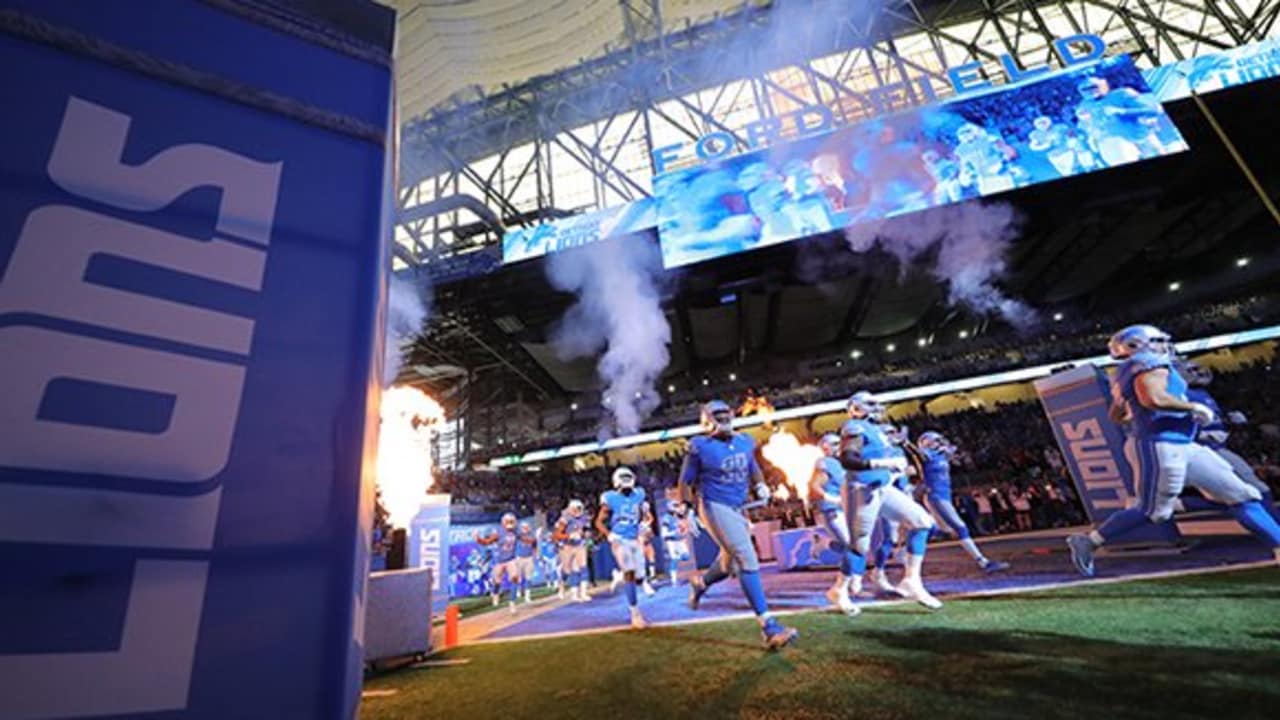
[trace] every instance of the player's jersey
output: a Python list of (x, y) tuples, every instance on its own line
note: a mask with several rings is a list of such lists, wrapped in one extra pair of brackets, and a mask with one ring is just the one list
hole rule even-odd
[(1217, 450), (1225, 446), (1225, 439), (1229, 432), (1224, 419), (1224, 415), (1215, 399), (1204, 388), (1187, 388), (1187, 400), (1208, 406), (1213, 412), (1215, 417), (1212, 423), (1197, 427), (1196, 442), (1212, 449)]
[(643, 488), (635, 487), (630, 494), (618, 490), (609, 490), (602, 494), (600, 500), (602, 506), (609, 508), (608, 524), (611, 532), (626, 540), (637, 540), (641, 534), (640, 525), (643, 519), (643, 508), (645, 501), (645, 493)]
[(825, 512), (841, 509), (841, 490), (845, 481), (845, 470), (835, 457), (821, 457), (815, 463), (815, 472), (821, 472), (825, 474), (826, 480), (820, 487), (821, 495), (813, 494), (814, 487), (810, 485), (810, 501), (814, 503), (819, 512)]
[[(880, 459), (894, 457), (905, 457), (902, 449), (893, 443), (881, 425), (866, 419), (849, 419), (841, 428), (841, 436), (842, 446), (852, 438), (862, 438), (861, 456), (865, 460)], [(867, 485), (884, 485), (891, 481), (891, 472), (886, 469), (868, 469), (848, 473), (846, 480)]]
[(562, 543), (567, 546), (576, 546), (584, 544), (584, 534), (587, 520), (585, 513), (577, 518), (566, 510), (561, 515), (560, 522), (563, 523), (563, 531), (569, 538)]
[(1152, 119), (1158, 117), (1159, 107), (1155, 101), (1143, 96), (1132, 88), (1116, 88), (1102, 98), (1084, 101), (1077, 107), (1086, 109), (1094, 119), (1093, 128), (1097, 133), (1121, 138), (1132, 141), (1140, 141), (1150, 135), (1153, 129), (1150, 123)]
[(659, 514), (659, 528), (662, 539), (667, 540), (675, 540), (680, 537), (679, 526), (679, 518), (667, 510)]
[(493, 544), (494, 552), (494, 562), (499, 563), (508, 562), (516, 557), (517, 547), (519, 544), (519, 536), (517, 532), (500, 527), (497, 531), (497, 542)]
[(923, 479), (929, 493), (935, 500), (949, 502), (951, 498), (951, 487), (950, 462), (947, 453), (935, 448), (922, 448), (921, 452), (923, 456)]
[(1179, 399), (1186, 400), (1187, 384), (1180, 374), (1174, 369), (1170, 359), (1147, 352), (1139, 352), (1124, 361), (1111, 380), (1113, 397), (1119, 394), (1129, 405), (1133, 418), (1129, 426), (1130, 432), (1138, 439), (1185, 444), (1192, 442), (1196, 432), (1196, 423), (1189, 412), (1181, 411), (1153, 410), (1142, 406), (1136, 396), (1135, 385), (1139, 376), (1149, 371), (1161, 368), (1168, 369), (1167, 393)]
[(739, 508), (746, 503), (751, 480), (758, 468), (754, 455), (755, 443), (750, 436), (735, 432), (728, 440), (709, 436), (696, 436), (691, 439), (682, 482), (695, 487), (703, 500)]
[(523, 534), (519, 535), (519, 539), (516, 550), (516, 557), (521, 558), (526, 558), (531, 557), (535, 554), (536, 546), (535, 535), (531, 534)]

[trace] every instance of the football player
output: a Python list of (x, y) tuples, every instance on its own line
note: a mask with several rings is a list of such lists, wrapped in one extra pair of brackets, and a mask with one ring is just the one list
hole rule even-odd
[(715, 399), (702, 407), (701, 420), (705, 434), (691, 438), (679, 479), (682, 498), (697, 504), (701, 523), (721, 549), (717, 561), (703, 574), (690, 577), (690, 607), (694, 610), (709, 587), (737, 572), (743, 592), (757, 617), (766, 647), (776, 649), (787, 645), (797, 637), (797, 631), (781, 624), (770, 615), (759, 571), (759, 560), (751, 540), (748, 521), (743, 509), (752, 484), (761, 500), (767, 500), (769, 493), (754, 455), (755, 443), (749, 435), (734, 432), (732, 426), (733, 412), (729, 405)]
[(861, 591), (861, 576), (854, 574), (855, 559), (851, 547), (848, 527), (841, 502), (841, 494), (845, 479), (845, 471), (836, 458), (840, 447), (840, 437), (829, 432), (818, 441), (824, 456), (816, 460), (809, 484), (809, 495), (810, 505), (820, 516), (831, 537), (831, 548), (841, 556), (840, 565), (834, 584), (826, 593), (828, 600), (841, 612), (851, 617), (859, 614), (860, 610), (851, 600), (850, 595)]
[(570, 599), (579, 602), (587, 602), (591, 600), (585, 575), (587, 565), (585, 531), (588, 519), (585, 515), (585, 509), (581, 500), (572, 499), (554, 527), (553, 538), (560, 546), (560, 568), (562, 577), (570, 589)]
[(925, 431), (918, 439), (917, 446), (922, 456), (923, 480), (926, 490), (926, 504), (956, 535), (962, 547), (983, 570), (990, 573), (1008, 569), (1008, 563), (991, 560), (984, 555), (973, 540), (969, 529), (952, 504), (950, 466), (950, 460), (957, 450), (942, 434), (935, 431)]
[(538, 541), (529, 522), (520, 522), (518, 526), (518, 542), (516, 550), (516, 568), (519, 578), (519, 593), (527, 604), (532, 602), (531, 593), (531, 584), (533, 580)]
[(873, 529), (880, 516), (901, 524), (907, 531), (907, 552), (904, 577), (895, 589), (897, 593), (932, 609), (940, 608), (942, 603), (925, 589), (921, 575), (928, 537), (935, 524), (931, 515), (909, 495), (893, 485), (893, 474), (905, 472), (908, 462), (903, 449), (890, 439), (891, 426), (885, 423), (883, 406), (869, 392), (861, 391), (851, 396), (847, 404), (849, 418), (841, 428), (840, 462), (847, 472), (843, 502), (854, 554), (854, 574), (861, 575), (865, 570)]
[(509, 602), (510, 612), (515, 613), (519, 586), (519, 570), (516, 558), (517, 548), (521, 544), (517, 526), (517, 517), (509, 512), (502, 515), (500, 528), (483, 536), (477, 532), (473, 533), (473, 538), (480, 544), (486, 546), (493, 545), (495, 556), (491, 576), (491, 593), (494, 607), (499, 604), (501, 592), (504, 582), (510, 588), (511, 596)]
[(638, 607), (637, 588), (643, 578), (645, 559), (640, 540), (641, 526), (652, 519), (643, 488), (636, 487), (636, 476), (632, 470), (624, 466), (616, 469), (612, 476), (613, 489), (602, 494), (595, 525), (601, 537), (607, 538), (617, 565), (623, 574), (625, 590), (630, 612), (630, 620), (632, 628), (641, 629), (647, 625)]
[(1113, 401), (1109, 416), (1127, 424), (1126, 458), (1130, 458), (1141, 505), (1116, 512), (1090, 533), (1069, 535), (1067, 542), (1076, 569), (1087, 578), (1095, 575), (1094, 552), (1112, 538), (1147, 524), (1165, 522), (1173, 516), (1175, 504), (1185, 485), (1190, 484), (1215, 501), (1227, 506), (1238, 522), (1271, 547), (1280, 563), (1280, 526), (1261, 504), (1261, 493), (1236, 475), (1226, 460), (1208, 448), (1194, 442), (1198, 426), (1210, 426), (1216, 418), (1211, 408), (1187, 398), (1187, 382), (1175, 368), (1174, 348), (1170, 336), (1152, 325), (1133, 325), (1113, 334), (1108, 345), (1110, 356), (1122, 362), (1111, 380)]

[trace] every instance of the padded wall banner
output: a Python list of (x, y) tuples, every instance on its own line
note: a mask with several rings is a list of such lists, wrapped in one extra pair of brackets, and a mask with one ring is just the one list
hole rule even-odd
[[(6, 116), (0, 138), (0, 428), (0, 718), (346, 718), (354, 716), (360, 692), (362, 622), (372, 516), (372, 476), (364, 474), (366, 438), (375, 423), (381, 337), (376, 317), (387, 265), (385, 198), (391, 193), (385, 146), (390, 121), (391, 65), (297, 37), (283, 11), (258, 26), (232, 4), (171, 0), (125, 11), (116, 3), (11, 0), (0, 19), (0, 73)], [(389, 42), (393, 20), (388, 9), (367, 5)]]
[(654, 178), (663, 262), (670, 268), (841, 229), (859, 223), (878, 220), (1184, 151), (1188, 146), (1127, 55), (1040, 76), (1036, 80), (967, 95), (939, 105), (915, 108), (805, 139), (668, 173)]
[[(1107, 417), (1111, 398), (1107, 373), (1089, 363), (1035, 381), (1034, 386), (1090, 521), (1096, 525), (1101, 524), (1114, 513), (1137, 503), (1137, 493), (1130, 460), (1126, 456), (1124, 431)], [(1159, 541), (1174, 542), (1180, 535), (1171, 520), (1158, 526), (1146, 526), (1121, 536), (1119, 542)]]

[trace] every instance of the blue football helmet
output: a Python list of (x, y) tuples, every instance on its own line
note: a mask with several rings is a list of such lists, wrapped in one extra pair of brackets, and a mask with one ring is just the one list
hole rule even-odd
[(1114, 359), (1125, 359), (1140, 352), (1149, 352), (1159, 356), (1172, 356), (1173, 351), (1172, 338), (1165, 332), (1154, 326), (1141, 324), (1126, 327), (1115, 333), (1110, 339), (1108, 345), (1109, 354)]
[(1195, 362), (1189, 361), (1181, 365), (1180, 369), (1189, 386), (1193, 387), (1202, 388), (1206, 387), (1212, 383), (1214, 376), (1212, 369), (1208, 367)]
[(856, 419), (868, 419), (878, 422), (884, 418), (885, 407), (868, 391), (858, 391), (849, 398), (846, 406), (849, 417)]
[(503, 515), (501, 519), (501, 523), (504, 528), (508, 530), (514, 530), (517, 526), (517, 518), (515, 514), (508, 512)]
[(918, 446), (923, 449), (936, 449), (948, 454), (954, 453), (955, 448), (945, 436), (938, 432), (934, 431), (924, 431), (919, 437), (917, 441)]
[(818, 444), (820, 448), (826, 456), (831, 457), (835, 456), (839, 450), (841, 442), (839, 435), (832, 433), (827, 433), (821, 437)]
[(708, 434), (715, 435), (727, 435), (732, 433), (733, 409), (726, 403), (720, 400), (713, 400), (703, 405), (701, 412), (701, 425)]

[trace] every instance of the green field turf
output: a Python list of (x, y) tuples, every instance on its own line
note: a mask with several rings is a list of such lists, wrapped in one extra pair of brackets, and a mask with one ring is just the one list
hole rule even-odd
[(437, 657), (472, 660), (465, 666), (400, 670), (371, 679), (364, 689), (396, 693), (363, 700), (360, 717), (370, 720), (401, 718), (596, 718), (604, 720), (631, 718), (953, 718), (1215, 718), (1280, 718), (1280, 570), (1269, 569), (1095, 586), (950, 602), (937, 614), (906, 606), (868, 610), (855, 620), (821, 612), (788, 617), (803, 633), (799, 644), (780, 653), (767, 654), (758, 647), (755, 623), (749, 620), (460, 648)]
[[(509, 594), (504, 593), (498, 607), (493, 606), (491, 597), (488, 595), (465, 597), (451, 602), (459, 607), (460, 618), (464, 619), (496, 611), (508, 611)], [(547, 588), (541, 584), (532, 590), (531, 594), (535, 602), (555, 595), (557, 591), (553, 588)], [(444, 623), (443, 617), (435, 621), (436, 626)], [(527, 607), (522, 599), (518, 604), (522, 608)]]

